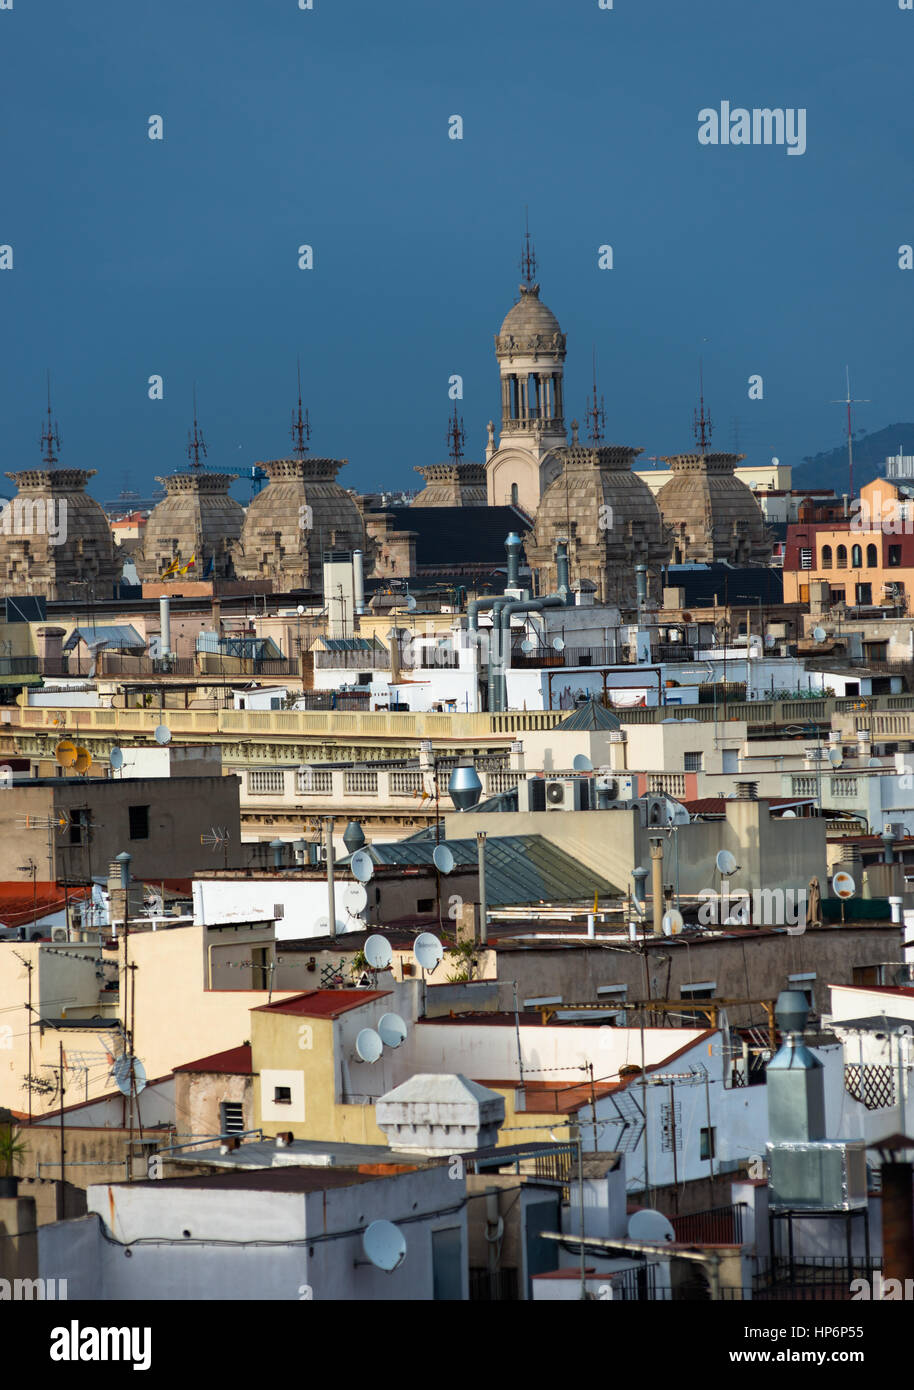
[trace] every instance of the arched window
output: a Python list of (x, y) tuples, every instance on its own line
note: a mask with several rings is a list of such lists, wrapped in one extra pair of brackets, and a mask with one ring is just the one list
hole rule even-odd
[(823, 544), (821, 556), (821, 569), (831, 569), (833, 562), (832, 546)]
[(837, 548), (837, 568), (847, 568), (847, 551), (845, 545), (839, 545)]
[(851, 557), (851, 564), (852, 568), (862, 568), (862, 548), (858, 543), (852, 546)]
[(540, 417), (539, 402), (539, 381), (537, 377), (534, 373), (529, 373), (527, 381), (527, 416), (531, 419), (536, 419)]
[(877, 548), (875, 544), (868, 544), (866, 553), (867, 557), (866, 562), (868, 568), (874, 568), (878, 567)]
[(516, 506), (519, 504), (519, 496), (517, 483), (512, 483), (511, 488), (511, 505)]

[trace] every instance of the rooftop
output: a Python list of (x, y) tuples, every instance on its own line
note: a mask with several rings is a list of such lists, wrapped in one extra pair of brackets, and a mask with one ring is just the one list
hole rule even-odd
[(309, 1017), (334, 1019), (349, 1011), (388, 996), (391, 991), (356, 989), (332, 989), (311, 991), (288, 999), (257, 1007), (253, 1012), (267, 1012)]
[(174, 1072), (199, 1073), (214, 1073), (238, 1075), (252, 1075), (252, 1050), (250, 1044), (243, 1044), (234, 1048), (228, 1049), (175, 1067)]

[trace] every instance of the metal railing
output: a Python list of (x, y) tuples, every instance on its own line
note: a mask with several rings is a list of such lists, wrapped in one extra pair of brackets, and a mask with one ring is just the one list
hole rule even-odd
[(681, 1243), (719, 1245), (723, 1244), (739, 1245), (743, 1243), (743, 1216), (748, 1207), (743, 1203), (720, 1206), (693, 1213), (669, 1217), (676, 1234), (676, 1241)]

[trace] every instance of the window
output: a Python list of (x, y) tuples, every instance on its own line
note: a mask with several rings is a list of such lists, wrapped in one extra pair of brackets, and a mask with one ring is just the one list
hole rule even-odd
[(809, 972), (801, 974), (788, 975), (787, 989), (802, 992), (805, 996), (811, 1010), (814, 1006), (814, 989), (816, 978), (816, 972)]
[(901, 546), (896, 544), (888, 545), (888, 567), (900, 567), (901, 563)]
[(238, 1134), (244, 1132), (243, 1106), (242, 1102), (221, 1102), (220, 1107), (220, 1135)]
[(821, 555), (821, 569), (831, 569), (833, 562), (833, 554), (831, 545), (823, 545)]
[(878, 567), (877, 547), (873, 544), (868, 544), (866, 552), (866, 563), (867, 567), (872, 568)]
[(852, 545), (851, 556), (851, 568), (862, 568), (862, 547), (858, 544)]
[(684, 772), (698, 772), (702, 771), (703, 761), (703, 754), (700, 750), (696, 752), (684, 752)]
[(716, 1157), (716, 1129), (713, 1127), (702, 1127), (700, 1130), (700, 1160), (705, 1161), (709, 1161)]
[(544, 996), (523, 999), (524, 1009), (563, 1003), (562, 1002), (562, 996)]
[(87, 809), (71, 810), (68, 831), (68, 841), (70, 845), (81, 845), (88, 842), (90, 823), (90, 813)]
[[(809, 548), (800, 548), (800, 568), (806, 570), (813, 569), (813, 551)], [(681, 560), (677, 560), (676, 563), (681, 563)]]
[(847, 551), (845, 545), (839, 545), (837, 548), (837, 568), (847, 568)]
[[(612, 985), (598, 986), (596, 991), (598, 999), (606, 999), (610, 1002), (624, 1002), (627, 997), (627, 985)], [(624, 1026), (626, 1019), (625, 1011), (623, 1010), (613, 1015), (606, 1015), (607, 1019), (611, 1018), (615, 1026)]]
[(511, 498), (510, 496), (511, 505), (516, 506), (519, 504), (519, 492), (517, 483), (512, 483), (511, 488)]
[(716, 990), (716, 981), (708, 981), (706, 982), (698, 982), (690, 984), (686, 984), (681, 987), (681, 994), (683, 999), (712, 999)]
[(149, 805), (137, 805), (128, 807), (129, 825), (129, 840), (135, 840), (149, 839)]
[(292, 1101), (291, 1091), (291, 1087), (287, 1086), (275, 1086), (273, 1100), (275, 1105), (291, 1105)]
[(860, 583), (855, 586), (856, 598), (856, 604), (864, 606), (872, 605), (872, 586), (868, 583)]
[(252, 948), (251, 954), (252, 974), (252, 989), (257, 990), (266, 990), (269, 985), (269, 978), (271, 974), (269, 955), (271, 951), (266, 947)]
[(722, 752), (722, 773), (737, 773), (739, 770), (739, 757), (738, 750), (734, 749), (724, 749)]
[(417, 900), (416, 912), (420, 914), (433, 912), (435, 905), (435, 898), (424, 898)]

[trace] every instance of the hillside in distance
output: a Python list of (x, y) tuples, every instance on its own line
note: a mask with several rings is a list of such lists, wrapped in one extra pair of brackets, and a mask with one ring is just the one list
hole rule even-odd
[[(914, 455), (914, 423), (896, 423), (874, 432), (855, 431), (853, 437), (854, 479), (855, 493), (864, 484), (885, 473), (886, 457), (900, 453)], [(831, 488), (839, 496), (848, 491), (848, 456), (846, 440), (833, 448), (805, 458), (793, 470), (793, 485), (794, 489)]]

